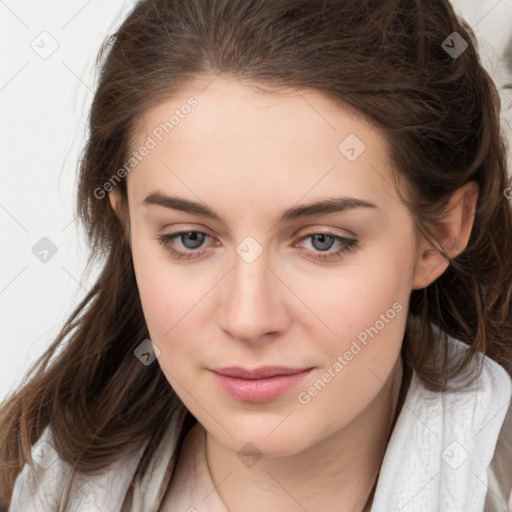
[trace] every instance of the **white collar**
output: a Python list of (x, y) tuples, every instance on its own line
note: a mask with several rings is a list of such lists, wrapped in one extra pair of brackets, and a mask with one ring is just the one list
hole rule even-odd
[(389, 442), (382, 465), (371, 512), (390, 512), (447, 511), (482, 512), (487, 492), (487, 469), (491, 462), (499, 434), (511, 402), (512, 386), (510, 377), (502, 367), (485, 356), (482, 360), (482, 372), (471, 387), (465, 391), (440, 393), (428, 391), (414, 372), (410, 386)]

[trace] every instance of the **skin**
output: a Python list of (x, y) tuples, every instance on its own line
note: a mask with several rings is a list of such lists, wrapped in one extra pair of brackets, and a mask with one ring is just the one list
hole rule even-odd
[[(445, 271), (448, 264), (426, 240), (416, 238), (414, 220), (391, 184), (393, 171), (384, 135), (345, 106), (315, 91), (287, 89), (265, 93), (227, 76), (196, 81), (150, 111), (138, 127), (134, 147), (140, 147), (152, 130), (193, 94), (199, 104), (127, 176), (128, 208), (115, 188), (110, 194), (110, 203), (128, 227), (138, 288), (152, 341), (160, 352), (158, 362), (173, 389), (207, 432), (206, 450), (209, 470), (222, 500), (229, 511), (293, 510), (362, 511), (375, 481), (389, 436), (402, 377), (400, 354), (411, 290), (427, 286)], [(266, 364), (315, 369), (308, 378), (275, 400), (256, 404), (233, 399), (218, 387), (209, 369), (224, 366), (260, 367)], [(453, 257), (464, 248), (470, 235), (478, 190), (472, 182), (455, 193), (447, 216), (435, 231)], [(298, 396), (322, 376), (365, 328), (374, 325), (396, 302), (403, 307), (308, 404), (299, 403)], [(316, 216), (278, 223), (281, 210), (338, 195), (359, 198), (378, 206)], [(223, 222), (142, 202), (155, 190), (203, 203), (215, 211)], [(197, 230), (208, 235), (201, 244), (185, 236), (169, 243), (176, 249), (201, 256), (177, 260), (157, 241), (158, 235)], [(338, 250), (342, 244), (334, 239), (316, 242), (313, 236), (300, 241), (302, 236), (325, 232), (357, 240), (357, 248), (322, 263), (313, 257)], [(337, 147), (350, 134), (355, 134), (367, 147), (355, 161), (349, 161)], [(263, 252), (250, 264), (235, 251), (247, 236), (253, 237)], [(250, 441), (263, 457), (251, 468), (243, 464), (236, 453)]]

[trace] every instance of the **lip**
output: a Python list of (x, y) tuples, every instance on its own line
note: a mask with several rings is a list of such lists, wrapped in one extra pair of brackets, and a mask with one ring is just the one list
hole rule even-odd
[(209, 370), (213, 373), (214, 378), (219, 386), (228, 394), (233, 398), (242, 401), (256, 403), (260, 403), (270, 401), (290, 390), (309, 374), (313, 368), (294, 368), (278, 366), (266, 366), (254, 369), (247, 369), (240, 367), (227, 367)]

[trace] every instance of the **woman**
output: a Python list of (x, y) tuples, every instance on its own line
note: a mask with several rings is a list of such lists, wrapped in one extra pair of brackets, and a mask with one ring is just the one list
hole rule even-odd
[(505, 142), (500, 133), (498, 92), (478, 58), (474, 34), (445, 0), (429, 2), (318, 1), (148, 0), (139, 2), (103, 51), (102, 73), (91, 110), (89, 138), (79, 175), (78, 210), (92, 247), (91, 258), (105, 254), (104, 270), (24, 386), (2, 405), (1, 505), (8, 510), (209, 511), (297, 510), (348, 511), (505, 510), (512, 490), (511, 446), (512, 226)]

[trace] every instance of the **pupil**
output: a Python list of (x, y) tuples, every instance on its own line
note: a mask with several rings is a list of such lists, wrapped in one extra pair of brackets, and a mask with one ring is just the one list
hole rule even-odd
[(197, 242), (191, 247), (188, 247), (186, 243), (183, 244), (188, 248), (196, 248), (201, 245), (202, 241), (201, 236), (198, 232), (190, 232), (182, 236), (186, 237), (190, 237), (190, 240), (191, 238), (193, 242)]
[[(332, 241), (333, 237), (330, 235), (320, 234), (316, 234), (318, 235), (315, 235), (313, 241), (314, 246), (316, 241), (319, 241), (324, 244), (324, 246), (322, 247), (314, 247), (318, 250), (325, 250), (329, 249), (332, 244)], [(332, 240), (329, 240), (331, 243), (326, 242), (327, 238)], [(325, 245), (327, 243), (327, 244), (327, 248)]]

